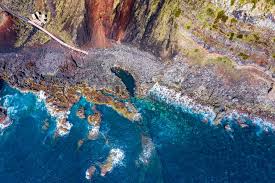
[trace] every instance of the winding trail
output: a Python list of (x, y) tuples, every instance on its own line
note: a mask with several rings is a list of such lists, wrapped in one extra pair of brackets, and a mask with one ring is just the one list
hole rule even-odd
[(0, 8), (9, 13), (25, 22), (30, 24), (35, 27), (39, 29), (48, 35), (53, 39), (62, 45), (66, 47), (75, 51), (80, 52), (86, 55), (88, 55), (88, 52), (72, 46), (70, 45), (69, 45), (58, 38), (48, 31), (42, 27), (33, 22), (27, 18), (24, 17), (16, 13), (4, 6), (5, 5), (0, 4)]

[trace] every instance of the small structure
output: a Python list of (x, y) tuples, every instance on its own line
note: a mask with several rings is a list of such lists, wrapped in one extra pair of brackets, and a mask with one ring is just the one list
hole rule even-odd
[[(0, 3), (0, 9), (1, 9), (11, 14), (19, 19), (20, 19), (25, 22), (28, 23), (37, 28), (45, 33), (53, 39), (63, 46), (64, 46), (75, 51), (80, 52), (86, 55), (88, 55), (88, 52), (75, 47), (68, 44), (67, 44), (48, 31), (41, 26), (40, 27), (40, 22), (38, 25), (36, 22), (32, 21), (27, 18), (23, 16), (22, 16), (6, 7)], [(41, 18), (43, 24), (43, 17), (45, 18), (45, 16), (43, 16)], [(36, 17), (34, 14), (35, 19), (36, 19)]]
[(45, 25), (46, 24), (48, 20), (47, 18), (47, 14), (42, 13), (39, 11), (40, 12), (36, 12), (31, 15), (32, 17), (32, 21), (37, 24), (41, 26)]

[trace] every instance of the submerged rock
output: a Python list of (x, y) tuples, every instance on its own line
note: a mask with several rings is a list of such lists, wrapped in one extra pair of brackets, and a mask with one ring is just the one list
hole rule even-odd
[(118, 149), (111, 149), (111, 150), (108, 156), (106, 161), (101, 165), (100, 164), (101, 172), (101, 176), (105, 176), (108, 172), (112, 171), (114, 167), (118, 166), (125, 157), (124, 152), (122, 150)]
[(0, 129), (1, 131), (5, 129), (11, 125), (12, 123), (12, 122), (9, 118), (7, 112), (7, 111), (4, 107), (3, 109), (0, 105)]
[(101, 121), (101, 114), (98, 112), (92, 115), (89, 115), (88, 118), (88, 122), (90, 125), (99, 126)]
[(47, 120), (49, 119), (47, 119), (43, 121), (42, 129), (45, 131), (49, 129), (50, 125), (49, 121)]
[(96, 170), (95, 166), (91, 166), (90, 168), (86, 170), (86, 173), (85, 178), (89, 180), (91, 180)]
[(91, 127), (91, 128), (88, 133), (88, 139), (91, 140), (96, 140), (98, 138), (99, 134), (100, 126), (95, 126)]
[(80, 107), (77, 111), (77, 116), (81, 119), (85, 119), (85, 111), (84, 107)]
[(142, 164), (147, 165), (149, 164), (151, 159), (153, 155), (154, 152), (155, 154), (155, 147), (153, 142), (151, 138), (143, 135), (141, 136), (142, 148), (142, 152), (139, 157), (139, 160)]
[(7, 117), (7, 110), (3, 109), (5, 108), (0, 107), (0, 123), (4, 123), (3, 122)]
[(82, 139), (78, 141), (77, 144), (77, 149), (80, 149), (84, 143), (84, 140)]

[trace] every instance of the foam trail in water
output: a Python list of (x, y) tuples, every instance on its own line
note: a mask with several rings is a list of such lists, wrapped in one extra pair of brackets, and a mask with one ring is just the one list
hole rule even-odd
[(142, 136), (142, 149), (143, 149), (141, 154), (139, 156), (139, 161), (143, 164), (148, 165), (150, 161), (152, 154), (155, 150), (155, 148), (151, 138), (144, 136)]
[(73, 125), (73, 124), (68, 121), (67, 119), (70, 113), (70, 111), (60, 111), (56, 110), (56, 109), (51, 103), (47, 103), (46, 101), (47, 97), (45, 92), (44, 91), (40, 91), (38, 92), (34, 92), (34, 93), (37, 97), (39, 102), (44, 102), (46, 106), (46, 108), (48, 112), (51, 116), (56, 118), (56, 131), (55, 135), (58, 136), (64, 136), (69, 134), (71, 129)]
[(149, 95), (154, 97), (158, 100), (163, 101), (176, 107), (180, 107), (183, 112), (185, 112), (199, 115), (209, 122), (213, 122), (216, 116), (216, 115), (213, 109), (207, 106), (203, 106), (199, 104), (196, 104), (193, 100), (188, 97), (183, 95), (179, 92), (176, 92), (175, 90), (167, 88), (166, 86), (162, 86), (157, 83), (149, 90)]
[[(195, 103), (193, 100), (186, 96), (183, 96), (180, 92), (176, 92), (175, 90), (167, 88), (166, 86), (162, 86), (157, 83), (149, 90), (149, 95), (155, 98), (160, 101), (164, 101), (165, 103), (170, 104), (176, 107), (178, 107), (184, 112), (190, 113), (191, 114), (195, 114), (203, 117), (202, 120), (204, 121), (206, 120), (212, 124), (214, 123), (214, 120), (216, 116), (216, 114), (212, 108)], [(263, 132), (274, 132), (275, 130), (275, 125), (271, 123), (273, 122), (266, 121), (256, 116), (246, 115), (248, 114), (238, 113), (237, 111), (233, 111), (226, 115), (225, 116), (222, 120), (223, 123), (232, 123), (237, 121), (243, 121), (244, 122), (239, 122), (239, 126), (243, 128), (249, 125), (255, 125), (259, 128), (257, 132), (255, 133), (259, 134)], [(230, 133), (234, 133), (230, 126), (226, 126), (225, 124), (225, 130), (230, 131)]]
[(275, 131), (275, 126), (272, 122), (266, 121), (256, 116), (254, 116), (242, 113), (238, 113), (237, 111), (232, 111), (232, 112), (228, 114), (223, 118), (222, 123), (231, 124), (235, 124), (243, 128), (250, 126), (254, 126), (258, 127), (257, 130), (257, 135), (259, 135), (263, 132), (270, 132), (274, 133)]

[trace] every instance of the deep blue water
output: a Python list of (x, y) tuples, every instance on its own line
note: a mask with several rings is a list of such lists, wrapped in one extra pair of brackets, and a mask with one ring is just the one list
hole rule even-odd
[[(129, 183), (134, 182), (147, 183), (164, 182), (179, 183), (183, 182), (190, 183), (194, 182), (233, 183), (273, 182), (275, 169), (275, 135), (271, 133), (256, 133), (257, 127), (244, 128), (234, 127), (234, 133), (229, 135), (222, 127), (215, 127), (202, 123), (194, 115), (183, 113), (173, 108), (157, 102), (133, 99), (133, 101), (140, 111), (143, 118), (141, 122), (131, 122), (124, 118), (108, 107), (104, 106), (96, 107), (102, 114), (103, 121), (100, 130), (101, 134), (97, 140), (84, 142), (83, 146), (77, 147), (78, 140), (85, 138), (88, 131), (87, 122), (78, 118), (75, 114), (79, 106), (84, 106), (88, 112), (93, 113), (90, 109), (93, 104), (87, 103), (84, 98), (72, 108), (69, 120), (74, 125), (69, 135), (65, 137), (53, 138), (53, 133), (55, 126), (55, 120), (47, 113), (44, 103), (39, 101), (33, 94), (23, 94), (5, 85), (0, 94), (0, 105), (7, 107), (9, 115), (13, 122), (11, 126), (3, 131), (0, 137), (0, 182), (15, 183), (48, 183), (63, 182), (68, 183), (89, 182), (85, 177), (85, 171), (93, 164), (98, 169), (90, 182), (108, 182)], [(122, 162), (103, 178), (100, 174), (99, 165), (107, 159), (110, 149), (118, 148), (124, 152), (125, 157)], [(143, 151), (142, 136), (152, 140), (154, 147), (147, 164), (139, 160)], [(43, 130), (42, 126), (47, 118), (51, 127), (47, 130)]]

